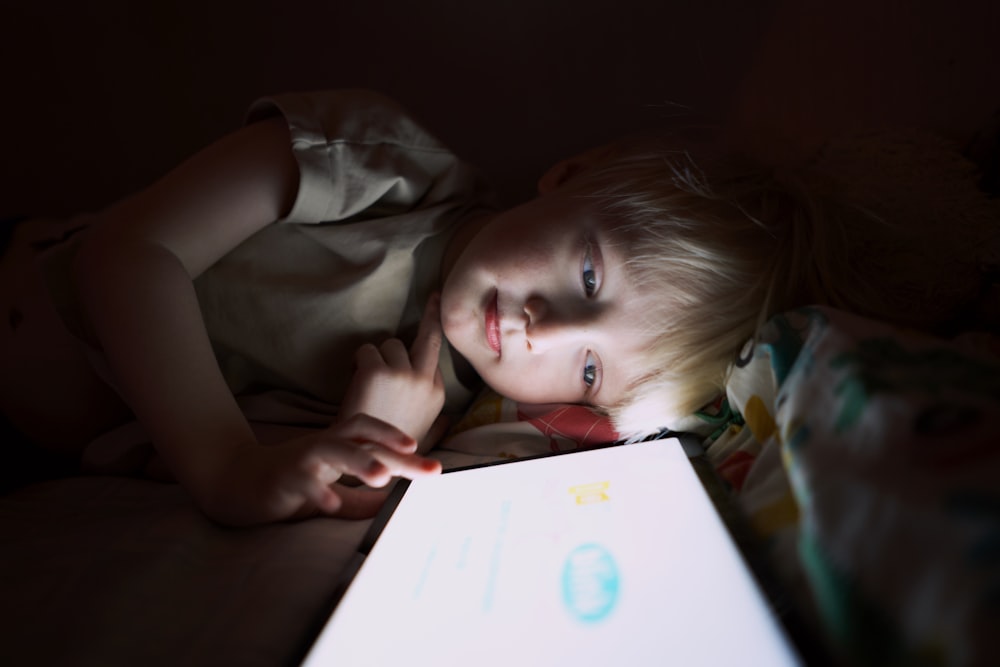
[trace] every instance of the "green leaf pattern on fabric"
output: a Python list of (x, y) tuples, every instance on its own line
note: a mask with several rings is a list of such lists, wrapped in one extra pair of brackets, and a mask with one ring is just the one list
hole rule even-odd
[(879, 393), (924, 393), (931, 396), (939, 396), (949, 388), (958, 387), (1000, 400), (1000, 375), (996, 368), (969, 357), (957, 350), (945, 348), (918, 350), (907, 349), (898, 339), (889, 336), (858, 340), (854, 348), (833, 357), (828, 364), (832, 370), (848, 369), (852, 371), (837, 388), (843, 401), (837, 422), (838, 433), (851, 428), (863, 412), (870, 397)]
[[(972, 344), (972, 337), (948, 340), (933, 338), (818, 306), (782, 314), (770, 320), (751, 351), (745, 350), (726, 390), (731, 410), (744, 415), (749, 428), (766, 431), (763, 443), (749, 443), (744, 432), (738, 449), (758, 457), (739, 496), (755, 525), (773, 531), (765, 535), (771, 545), (797, 544), (797, 548), (775, 553), (789, 583), (804, 575), (823, 627), (850, 664), (996, 665), (995, 635), (1000, 626), (1000, 337), (985, 337), (989, 345)], [(763, 521), (786, 494), (792, 494), (799, 508), (797, 525), (776, 526)], [(779, 462), (784, 465), (784, 485), (778, 484), (762, 466)]]

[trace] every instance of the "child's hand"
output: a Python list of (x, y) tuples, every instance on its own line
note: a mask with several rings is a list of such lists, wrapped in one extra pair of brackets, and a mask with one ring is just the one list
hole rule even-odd
[(443, 333), (440, 322), (440, 301), (437, 296), (428, 303), (415, 340), (409, 352), (399, 339), (389, 339), (379, 347), (367, 343), (356, 352), (357, 369), (341, 406), (342, 419), (358, 414), (366, 414), (391, 424), (420, 442), (433, 439), (427, 437), (443, 406), (445, 397), (444, 383), (438, 365)]
[(304, 435), (274, 446), (259, 446), (237, 449), (227, 467), (213, 481), (210, 497), (200, 499), (202, 508), (212, 519), (228, 525), (247, 525), (307, 517), (319, 514), (356, 518), (371, 517), (385, 500), (385, 493), (333, 484), (344, 475), (352, 475), (371, 487), (383, 487), (395, 476), (411, 478), (436, 474), (441, 471), (440, 463), (414, 454), (417, 442), (392, 426), (362, 413), (323, 430)]

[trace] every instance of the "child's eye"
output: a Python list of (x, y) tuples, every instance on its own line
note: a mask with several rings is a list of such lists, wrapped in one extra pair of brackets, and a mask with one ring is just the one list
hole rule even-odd
[(593, 386), (597, 379), (597, 375), (599, 371), (596, 360), (592, 354), (588, 352), (583, 373), (583, 379), (584, 383), (588, 388)]
[(592, 297), (596, 292), (598, 284), (597, 281), (597, 274), (594, 268), (591, 245), (588, 243), (584, 261), (582, 273), (582, 278), (584, 290), (587, 297)]

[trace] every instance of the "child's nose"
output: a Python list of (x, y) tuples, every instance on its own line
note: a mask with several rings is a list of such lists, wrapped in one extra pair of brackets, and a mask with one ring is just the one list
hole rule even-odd
[(525, 302), (523, 309), (527, 317), (527, 326), (531, 326), (532, 324), (540, 321), (545, 318), (548, 313), (548, 306), (546, 300), (539, 297), (530, 297)]
[(527, 316), (526, 337), (529, 350), (535, 353), (543, 353), (555, 348), (572, 345), (584, 340), (588, 334), (589, 314), (564, 306), (555, 308), (542, 298), (530, 298), (525, 302), (524, 310)]

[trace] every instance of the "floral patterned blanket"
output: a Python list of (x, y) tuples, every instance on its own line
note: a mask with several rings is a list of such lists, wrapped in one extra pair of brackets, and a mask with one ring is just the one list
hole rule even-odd
[(808, 308), (773, 318), (755, 345), (748, 345), (729, 384), (726, 400), (691, 422), (696, 430), (713, 429), (708, 450), (720, 473), (731, 483), (758, 533), (768, 540), (781, 576), (817, 613), (816, 621), (848, 664), (996, 665), (1000, 654), (995, 634), (1000, 630), (1000, 337), (970, 333), (951, 340), (938, 339), (824, 308)]

